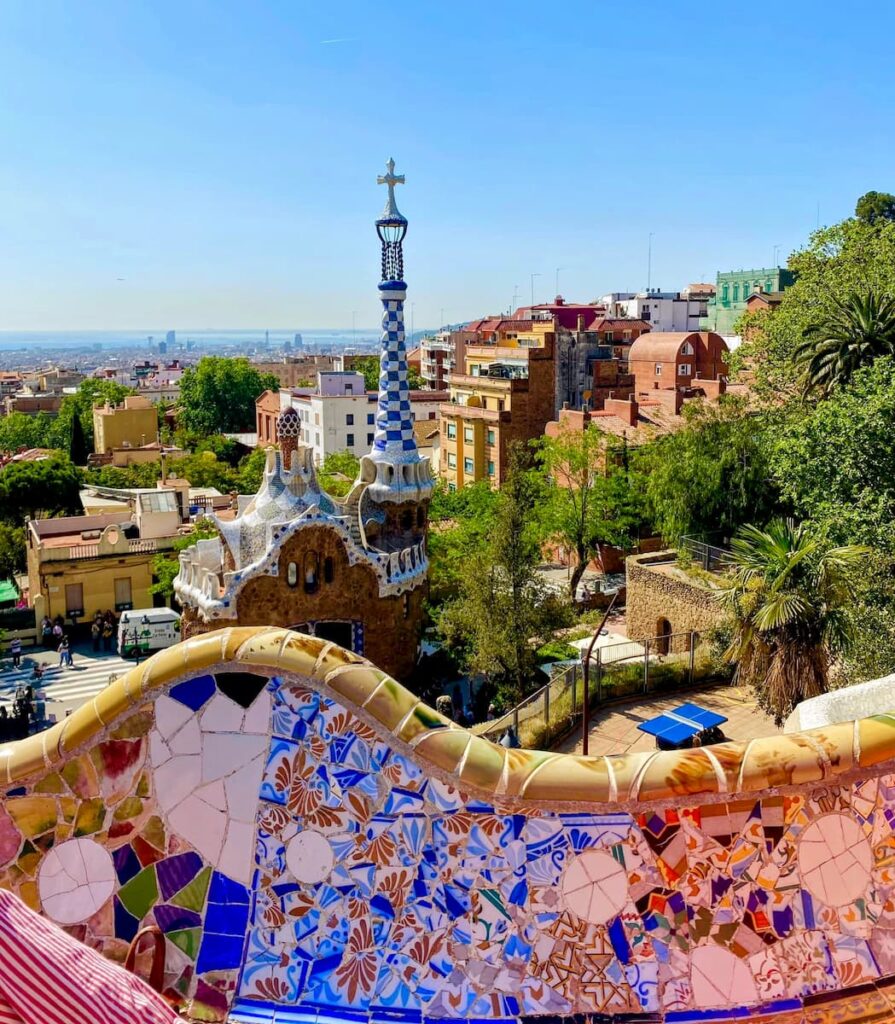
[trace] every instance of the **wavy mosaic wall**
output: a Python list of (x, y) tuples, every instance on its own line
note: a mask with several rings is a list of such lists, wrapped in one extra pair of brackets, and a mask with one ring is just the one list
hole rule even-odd
[(334, 1018), (392, 1021), (572, 1018), (689, 1021), (768, 1015), (779, 1021), (889, 1020), (895, 1012), (889, 981), (895, 970), (895, 719), (883, 716), (806, 733), (694, 751), (591, 759), (499, 748), (451, 724), (377, 670), (338, 648), (284, 630), (228, 629), (185, 642), (136, 668), (50, 732), (0, 748), (0, 775), (7, 788), (0, 815), (0, 882), (84, 941), (120, 961), (139, 927), (156, 923), (167, 937), (166, 992), (195, 1020), (282, 1021)]

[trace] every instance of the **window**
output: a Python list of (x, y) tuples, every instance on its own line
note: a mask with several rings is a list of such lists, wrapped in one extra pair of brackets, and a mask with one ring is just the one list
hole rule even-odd
[(346, 384), (346, 393), (350, 395), (351, 394), (353, 394), (353, 383), (350, 383), (350, 382)]
[(655, 375), (661, 376), (662, 372), (663, 364), (661, 363), (655, 363)]
[(693, 345), (689, 342), (685, 342), (681, 349), (681, 354), (685, 356), (689, 356), (693, 354)]
[(315, 593), (318, 587), (318, 562), (317, 555), (313, 553), (309, 553), (306, 557), (304, 565), (304, 589), (306, 593)]
[(315, 432), (315, 443), (318, 447), (320, 444), (320, 436), (319, 432)]
[(729, 287), (727, 283), (722, 285), (722, 302), (727, 304), (729, 296)]
[(129, 610), (133, 607), (132, 600), (131, 577), (119, 578), (114, 580), (115, 606), (115, 610), (120, 611)]
[(375, 421), (375, 418), (373, 413), (368, 413), (367, 418), (367, 424), (369, 425), (373, 425)]
[(411, 530), (413, 526), (413, 514), (411, 510), (406, 510), (402, 513), (401, 520), (401, 524), (402, 530), (407, 531)]
[(464, 427), (464, 441), (467, 443), (472, 443), (474, 439), (474, 429), (471, 427)]
[(69, 617), (83, 616), (84, 612), (83, 589), (83, 584), (77, 583), (75, 584), (65, 584), (65, 590), (66, 612)]
[(457, 463), (457, 456), (453, 453), (447, 453), (447, 463), (448, 467), (452, 469), (456, 469)]
[(428, 414), (428, 418), (429, 420), (433, 420), (437, 417), (435, 411), (430, 411)]
[(367, 436), (367, 443), (368, 445), (372, 445), (374, 441), (374, 433), (368, 433)]
[(739, 299), (739, 284), (735, 282), (733, 286), (732, 299), (733, 302), (737, 302)]
[(457, 434), (456, 423), (448, 423), (447, 428), (447, 439), (456, 439)]
[(355, 439), (353, 433), (348, 433), (346, 437), (346, 444), (348, 448), (354, 447)]
[(490, 446), (495, 444), (495, 431), (490, 429), (487, 432), (487, 442)]
[(679, 375), (684, 376), (691, 376), (691, 364), (687, 363), (682, 363), (679, 367)]
[(346, 414), (346, 425), (354, 425), (354, 414)]
[(495, 463), (492, 461), (488, 461), (488, 475), (493, 477), (495, 474)]
[(319, 413), (315, 413), (314, 422), (316, 426), (320, 426), (320, 418)]
[(421, 529), (425, 526), (425, 515), (424, 511), (421, 506), (417, 511), (417, 527)]
[(474, 464), (472, 458), (464, 458), (464, 472), (467, 474), (474, 474)]
[(332, 557), (326, 557), (324, 560), (324, 582), (328, 583), (332, 583), (334, 578), (334, 563)]
[(472, 364), (470, 367), (471, 375), (476, 377), (480, 376), (481, 367), (480, 364)]

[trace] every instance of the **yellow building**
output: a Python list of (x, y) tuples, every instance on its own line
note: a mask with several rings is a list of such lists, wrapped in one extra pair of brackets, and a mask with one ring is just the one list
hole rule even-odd
[(525, 333), (513, 331), (493, 335), (495, 342), (466, 345), (465, 372), (449, 374), (450, 402), (440, 406), (439, 474), (452, 490), (487, 478), (495, 488), (501, 486), (506, 476), (510, 446), (516, 441), (526, 441), (540, 436), (554, 415), (554, 336), (553, 332)]
[(157, 553), (172, 549), (181, 523), (181, 516), (174, 491), (139, 491), (135, 497), (135, 509), (102, 514), (30, 521), (28, 525), (27, 567), (32, 604), (39, 596), (42, 613), (54, 618), (59, 615), (68, 620), (89, 621), (96, 611), (123, 610), (152, 607), (154, 602), (150, 589), (153, 582), (152, 563)]
[(124, 398), (122, 404), (95, 407), (93, 411), (94, 431), (94, 452), (104, 453), (123, 448), (140, 448), (158, 440), (158, 410), (147, 397), (130, 395)]

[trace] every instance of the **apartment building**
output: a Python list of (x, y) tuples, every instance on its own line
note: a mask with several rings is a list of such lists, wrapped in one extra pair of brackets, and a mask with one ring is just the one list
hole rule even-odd
[[(299, 441), (312, 449), (315, 464), (320, 465), (327, 455), (345, 450), (359, 457), (369, 451), (373, 443), (378, 405), (378, 392), (366, 392), (363, 373), (355, 371), (329, 371), (318, 373), (315, 389), (284, 389), (280, 391), (280, 409), (292, 407), (298, 412), (301, 432)], [(412, 418), (416, 423), (425, 420), (437, 421), (439, 406), (449, 397), (446, 391), (413, 390), (409, 394)], [(266, 416), (271, 400), (262, 395), (256, 404), (257, 416)]]
[(510, 448), (514, 442), (530, 440), (542, 434), (547, 422), (553, 418), (555, 403), (555, 336), (553, 331), (534, 332), (529, 321), (503, 321), (486, 332), (486, 336), (496, 340), (466, 346), (464, 373), (449, 374), (450, 400), (440, 406), (439, 474), (452, 490), (485, 478), (495, 487), (501, 486), (507, 475)]
[(158, 410), (151, 400), (144, 396), (131, 395), (126, 397), (119, 405), (113, 405), (107, 402), (104, 406), (98, 406), (93, 409), (94, 432), (94, 452), (103, 453), (126, 447), (140, 448), (157, 440), (159, 428), (158, 421)]

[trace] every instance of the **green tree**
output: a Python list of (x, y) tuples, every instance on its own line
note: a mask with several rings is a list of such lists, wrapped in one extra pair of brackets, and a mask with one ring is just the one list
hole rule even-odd
[(775, 519), (765, 529), (744, 525), (732, 542), (729, 576), (718, 597), (734, 621), (734, 636), (726, 656), (735, 663), (737, 680), (755, 687), (760, 705), (773, 717), (778, 728), (798, 703), (828, 690), (830, 667), (836, 655), (847, 649), (850, 639), (846, 610), (855, 597), (855, 571), (864, 564), (869, 550), (859, 546), (829, 547), (821, 534), (805, 524), (797, 525), (791, 520)]
[(13, 412), (0, 419), (0, 452), (14, 453), (22, 449), (49, 447), (51, 420), (46, 413), (41, 413), (36, 416), (30, 416), (20, 412)]
[[(813, 233), (804, 248), (792, 254), (787, 264), (798, 276), (796, 283), (784, 292), (780, 304), (749, 331), (749, 340), (734, 353), (731, 370), (746, 367), (754, 378), (753, 392), (778, 407), (782, 398), (801, 396), (802, 369), (793, 357), (804, 338), (805, 331), (834, 313), (838, 298), (851, 293), (872, 291), (880, 295), (895, 295), (895, 222), (884, 220), (871, 224), (856, 218), (850, 219)], [(741, 319), (736, 328), (739, 334), (751, 323)]]
[[(363, 374), (365, 381), (365, 390), (370, 391), (378, 391), (380, 372), (380, 357), (373, 355), (353, 360), (352, 369)], [(425, 381), (414, 366), (408, 366), (408, 384), (411, 390), (421, 389), (425, 387)]]
[(645, 491), (650, 517), (661, 535), (670, 543), (678, 543), (684, 535), (728, 537), (743, 522), (765, 522), (777, 506), (777, 492), (769, 478), (769, 436), (774, 432), (773, 414), (753, 415), (739, 398), (726, 396), (716, 403), (688, 403), (682, 410), (687, 422), (683, 429), (655, 442), (639, 453), (635, 461), (646, 475)]
[(195, 368), (188, 368), (181, 377), (178, 410), (178, 422), (183, 429), (202, 435), (253, 430), (255, 423), (255, 400), (266, 390), (279, 388), (279, 383), (274, 374), (261, 373), (244, 358), (203, 356)]
[(207, 451), (178, 460), (171, 461), (168, 475), (188, 480), (193, 487), (212, 487), (224, 494), (239, 490), (239, 473), (225, 462), (220, 462), (212, 451)]
[(155, 488), (161, 474), (160, 462), (148, 462), (144, 463), (136, 463), (126, 467), (105, 466), (97, 469), (93, 468), (88, 468), (85, 473), (85, 484), (90, 485), (113, 488)]
[(350, 490), (358, 476), (360, 464), (358, 458), (349, 451), (345, 450), (340, 452), (333, 452), (327, 455), (317, 473), (319, 486), (326, 492), (332, 496), (338, 498), (346, 496)]
[(469, 561), (483, 554), (491, 539), (499, 496), (486, 479), (449, 492), (443, 480), (438, 479), (429, 508), (429, 530), (427, 546), (430, 565), (429, 574), (429, 605), (433, 610), (458, 596)]
[(25, 529), (22, 527), (0, 522), (0, 581), (14, 579), (15, 575), (26, 571), (26, 542)]
[(77, 466), (82, 466), (86, 465), (88, 456), (88, 450), (83, 427), (80, 416), (73, 416), (71, 422), (71, 431), (69, 447), (69, 457), (73, 464)]
[(80, 508), (80, 492), (81, 476), (66, 455), (58, 454), (39, 461), (15, 462), (8, 464), (0, 473), (0, 518), (10, 524), (21, 525), (25, 519), (77, 513)]
[(171, 553), (157, 554), (153, 560), (153, 574), (155, 581), (150, 588), (151, 594), (163, 597), (169, 604), (174, 595), (173, 582), (179, 571), (179, 552), (190, 546), (200, 539), (207, 539), (219, 536), (217, 528), (208, 518), (200, 518), (194, 524), (190, 533), (175, 540)]
[(579, 583), (589, 563), (600, 556), (601, 544), (628, 549), (643, 519), (641, 498), (626, 468), (618, 464), (616, 452), (608, 437), (592, 424), (583, 431), (566, 430), (554, 437), (544, 437), (539, 444), (539, 461), (550, 482), (541, 513), (545, 536), (575, 552), (576, 562), (571, 574), (569, 586), (571, 599), (575, 599)]
[(784, 503), (798, 519), (809, 519), (824, 527), (837, 543), (863, 543), (895, 554), (892, 525), (895, 516), (895, 357), (884, 357), (856, 372), (848, 387), (835, 390), (830, 397), (813, 405), (797, 404), (772, 433), (768, 447), (771, 477)]
[(266, 462), (266, 450), (262, 448), (256, 448), (241, 460), (238, 467), (238, 493), (243, 494), (255, 494), (261, 486)]
[(806, 392), (818, 391), (827, 396), (835, 386), (848, 383), (857, 369), (884, 355), (895, 355), (895, 299), (871, 291), (851, 293), (841, 300), (836, 300), (834, 306), (818, 324), (810, 325), (803, 334), (803, 340), (794, 352), (795, 361), (804, 367), (804, 388)]
[(486, 550), (468, 559), (462, 578), (459, 597), (445, 607), (439, 618), (439, 626), (450, 647), (459, 652), (471, 671), (485, 673), (496, 685), (499, 698), (508, 703), (517, 703), (533, 687), (537, 662), (537, 650), (553, 636), (554, 630), (570, 620), (570, 606), (547, 588), (536, 570), (540, 560), (539, 541), (532, 515), (541, 490), (534, 475), (526, 469), (522, 453), (517, 448), (511, 455), (510, 471), (499, 496), (493, 529)]
[(866, 223), (873, 225), (880, 221), (895, 221), (895, 195), (883, 192), (869, 191), (858, 199), (855, 212), (857, 218)]

